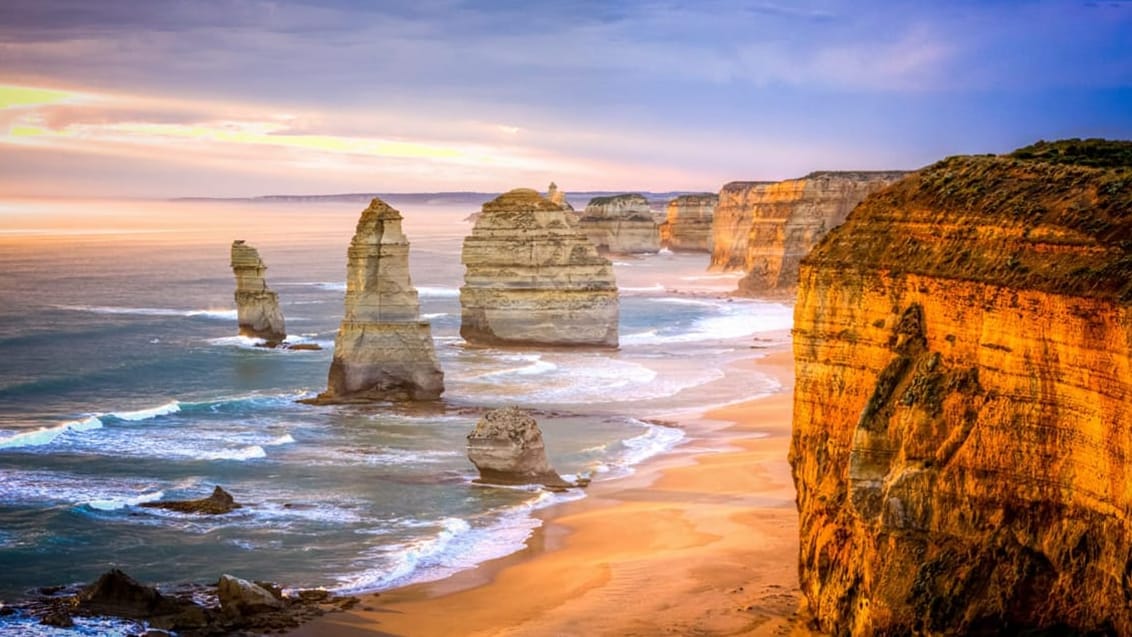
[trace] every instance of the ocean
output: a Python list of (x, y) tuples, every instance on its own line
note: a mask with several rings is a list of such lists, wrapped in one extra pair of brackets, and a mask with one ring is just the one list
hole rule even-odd
[[(536, 410), (552, 463), (560, 473), (609, 480), (631, 473), (636, 464), (677, 447), (694, 433), (664, 424), (671, 416), (773, 392), (776, 381), (757, 372), (727, 373), (729, 365), (752, 357), (760, 339), (783, 339), (792, 322), (790, 307), (774, 303), (723, 298), (739, 275), (707, 273), (707, 254), (662, 254), (613, 258), (621, 294), (621, 347), (618, 351), (466, 348), (459, 334), (460, 244), (472, 226), (465, 219), (486, 196), (388, 198), (404, 214), (412, 272), (445, 374), (446, 392), (439, 406), (311, 406), (295, 402), (324, 389), (345, 288), (345, 252), (358, 217), (369, 201), (202, 201), (20, 200), (0, 202), (0, 602), (13, 603), (38, 586), (89, 582), (113, 566), (150, 583), (214, 582), (220, 574), (347, 592), (373, 591), (442, 577), (518, 550), (539, 522), (533, 511), (586, 495), (477, 485), (463, 442), (482, 408), (515, 404)], [(279, 294), (291, 341), (320, 343), (322, 351), (266, 350), (237, 335), (228, 252), (232, 239), (246, 239), (268, 264), (267, 284)], [(229, 515), (204, 517), (139, 507), (145, 501), (205, 497), (219, 484), (245, 506)], [(32, 627), (22, 618), (0, 616), (0, 634), (26, 634)], [(114, 634), (113, 624), (86, 624), (69, 633)]]

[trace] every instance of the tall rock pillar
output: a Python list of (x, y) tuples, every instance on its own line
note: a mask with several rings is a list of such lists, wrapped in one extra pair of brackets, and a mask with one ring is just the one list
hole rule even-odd
[(287, 336), (283, 314), (279, 307), (277, 293), (267, 287), (264, 275), (267, 269), (255, 248), (246, 244), (244, 240), (235, 240), (231, 247), (230, 263), (236, 279), (236, 289), (234, 294), (237, 310), (239, 335), (263, 339), (271, 346), (279, 345)]

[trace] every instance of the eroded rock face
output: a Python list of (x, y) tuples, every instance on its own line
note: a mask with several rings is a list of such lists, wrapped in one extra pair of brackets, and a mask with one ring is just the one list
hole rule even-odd
[(590, 239), (599, 250), (617, 254), (650, 253), (658, 251), (660, 247), (659, 229), (651, 211), (648, 200), (642, 195), (633, 193), (606, 197), (598, 197), (591, 199), (578, 221), (578, 226)]
[(319, 404), (380, 401), (435, 400), (444, 391), (443, 376), (435, 351), (429, 324), (420, 320), (418, 293), (411, 283), (408, 265), (409, 242), (401, 230), (401, 214), (376, 197), (359, 220), (348, 254), (345, 314), (336, 337), (334, 355), (329, 373), (327, 390), (312, 401)]
[(273, 346), (282, 342), (287, 337), (283, 314), (279, 306), (277, 293), (268, 288), (264, 277), (267, 267), (263, 262), (255, 248), (247, 244), (242, 240), (237, 240), (232, 243), (230, 261), (236, 280), (235, 298), (240, 336), (264, 339), (268, 344)]
[(550, 202), (555, 204), (564, 210), (572, 212), (575, 211), (573, 207), (566, 199), (566, 194), (560, 190), (555, 182), (551, 182), (548, 187), (546, 197)]
[(560, 477), (549, 464), (541, 432), (534, 418), (527, 412), (516, 407), (509, 407), (488, 412), (478, 421), (473, 431), (467, 435), (467, 451), (469, 459), (480, 472), (479, 482), (508, 485), (527, 484), (541, 484), (552, 487), (565, 487), (574, 486)]
[[(1132, 311), (1132, 169), (1064, 165), (1005, 157), (963, 157), (944, 160), (867, 199), (803, 261), (795, 315), (796, 382), (791, 463), (799, 496), (801, 588), (819, 629), (839, 635), (980, 634), (1050, 630), (1132, 634)], [(1124, 158), (1132, 157), (1132, 144), (1124, 145)]]
[(667, 203), (667, 218), (659, 227), (661, 245), (675, 251), (712, 252), (712, 220), (719, 197), (714, 192), (678, 196)]
[(219, 579), (217, 586), (217, 594), (222, 610), (229, 615), (240, 616), (251, 615), (284, 608), (285, 604), (284, 600), (258, 584), (224, 573)]
[(562, 208), (529, 189), (515, 189), (485, 204), (472, 232), (463, 243), (462, 261), (466, 268), (465, 283), (460, 292), (462, 314), (461, 335), (469, 344), (494, 345), (581, 346), (614, 347), (618, 345), (619, 304), (616, 284), (609, 260), (599, 255), (591, 242), (575, 227)]

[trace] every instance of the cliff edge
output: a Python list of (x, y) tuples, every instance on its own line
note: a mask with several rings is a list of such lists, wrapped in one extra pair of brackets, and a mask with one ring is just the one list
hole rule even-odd
[(794, 327), (796, 382), (791, 460), (800, 516), (800, 584), (816, 628), (838, 635), (1081, 633), (1132, 635), (1132, 323), (1132, 142), (1070, 141), (1031, 146), (1007, 156), (952, 157), (926, 168), (865, 200), (802, 261)]

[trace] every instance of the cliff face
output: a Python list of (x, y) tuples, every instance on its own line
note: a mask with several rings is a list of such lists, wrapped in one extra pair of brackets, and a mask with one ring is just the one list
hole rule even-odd
[(315, 400), (320, 403), (420, 400), (437, 399), (443, 391), (443, 375), (436, 356), (429, 323), (420, 321), (418, 295), (410, 280), (408, 265), (409, 244), (401, 229), (401, 214), (375, 197), (359, 220), (348, 254), (345, 314), (336, 338), (334, 355), (329, 373), (327, 390)]
[(256, 249), (241, 240), (235, 240), (231, 246), (230, 261), (236, 280), (235, 300), (237, 308), (239, 335), (264, 339), (268, 345), (275, 346), (285, 340), (287, 334), (283, 315), (279, 306), (277, 293), (268, 288), (264, 277), (267, 267), (261, 259)]
[(710, 193), (701, 193), (676, 197), (668, 202), (666, 220), (660, 226), (660, 240), (662, 245), (676, 251), (712, 252), (712, 222), (714, 211), (719, 199), (718, 195)]
[(796, 386), (791, 460), (797, 492), (801, 531), (800, 576), (802, 591), (820, 629), (840, 635), (998, 634), (1029, 629), (1095, 631), (1132, 635), (1132, 252), (1132, 169), (1092, 168), (1002, 157), (963, 157), (942, 161), (867, 199), (803, 261), (795, 315)]
[(648, 201), (642, 194), (624, 194), (608, 197), (598, 197), (591, 199), (578, 221), (578, 226), (589, 238), (598, 249), (617, 254), (623, 254), (657, 252), (660, 248), (660, 238), (658, 226), (651, 213)]
[(593, 244), (570, 222), (569, 213), (532, 190), (517, 188), (485, 204), (472, 232), (463, 243), (462, 261), (466, 267), (465, 282), (460, 294), (462, 313), (461, 335), (468, 343), (492, 345), (577, 345), (614, 347), (618, 345), (619, 304), (616, 284), (609, 260), (599, 256)]

